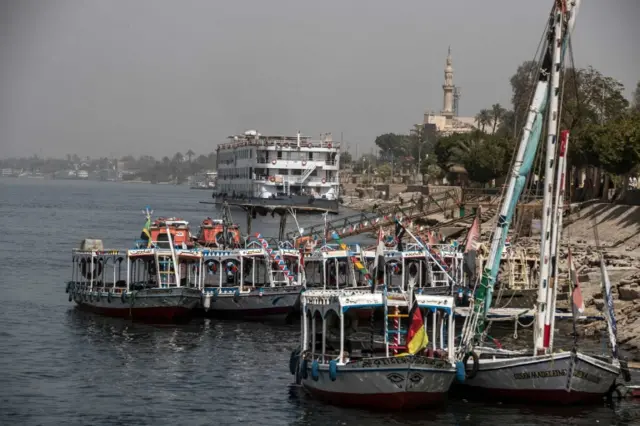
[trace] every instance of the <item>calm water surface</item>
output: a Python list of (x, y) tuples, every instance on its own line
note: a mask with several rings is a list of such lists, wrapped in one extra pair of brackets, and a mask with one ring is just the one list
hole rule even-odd
[[(64, 292), (64, 282), (70, 278), (70, 251), (85, 237), (102, 238), (108, 248), (129, 248), (143, 225), (142, 207), (152, 205), (156, 215), (178, 215), (197, 225), (213, 209), (197, 202), (209, 198), (209, 192), (190, 190), (185, 187), (0, 178), (0, 382), (0, 425), (209, 425), (213, 424), (300, 425), (405, 425), (432, 424), (445, 425), (548, 424), (640, 424), (640, 407), (627, 401), (610, 408), (604, 405), (576, 408), (533, 408), (452, 400), (442, 409), (399, 414), (388, 414), (336, 408), (309, 399), (292, 385), (288, 369), (289, 353), (299, 339), (299, 327), (265, 323), (198, 320), (182, 326), (156, 326), (133, 323), (76, 311)], [(254, 229), (268, 235), (276, 235), (279, 219), (268, 216), (254, 221)], [(301, 217), (301, 226), (320, 221), (317, 217)], [(236, 211), (234, 219), (244, 225), (244, 217)], [(521, 330), (519, 340), (531, 338)]]

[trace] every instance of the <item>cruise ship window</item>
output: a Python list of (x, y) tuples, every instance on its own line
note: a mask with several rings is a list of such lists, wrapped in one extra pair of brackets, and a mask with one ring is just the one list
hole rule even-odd
[(277, 159), (280, 159), (278, 160), (282, 159), (282, 151), (277, 151)]
[(309, 160), (313, 160), (313, 152), (309, 152), (308, 154), (308, 158)]

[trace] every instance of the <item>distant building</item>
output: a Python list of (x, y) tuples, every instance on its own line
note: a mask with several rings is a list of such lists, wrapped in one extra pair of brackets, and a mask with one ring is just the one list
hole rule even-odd
[(429, 125), (435, 126), (435, 130), (438, 135), (446, 136), (455, 133), (469, 133), (477, 129), (474, 117), (461, 117), (457, 116), (457, 97), (459, 96), (457, 88), (453, 83), (453, 72), (451, 50), (449, 47), (448, 54), (444, 71), (445, 79), (443, 87), (443, 107), (439, 114), (432, 112), (426, 112), (424, 115), (423, 124), (425, 128)]
[(80, 179), (87, 179), (89, 178), (89, 174), (88, 171), (84, 170), (78, 170), (77, 173), (77, 177)]
[(4, 177), (12, 176), (13, 174), (13, 170), (10, 168), (4, 168), (3, 170), (2, 168), (1, 175)]

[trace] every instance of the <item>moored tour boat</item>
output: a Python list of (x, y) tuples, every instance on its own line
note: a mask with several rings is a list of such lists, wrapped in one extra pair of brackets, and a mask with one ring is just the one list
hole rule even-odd
[(188, 320), (201, 300), (202, 270), (203, 266), (201, 254), (193, 251), (154, 248), (136, 249), (126, 251), (112, 250), (104, 250), (101, 240), (84, 240), (80, 249), (74, 250), (72, 258), (72, 280), (68, 282), (66, 291), (69, 295), (69, 301), (75, 301), (78, 308), (109, 316), (135, 319), (153, 322), (170, 322)]
[[(301, 352), (293, 351), (289, 367), (296, 379), (311, 396), (338, 405), (363, 407), (373, 409), (406, 409), (437, 405), (444, 402), (450, 387), (457, 373), (454, 343), (455, 326), (453, 297), (443, 296), (414, 295), (411, 302), (408, 294), (367, 293), (345, 290), (309, 290), (301, 295), (302, 313), (302, 333)], [(346, 325), (347, 312), (363, 309), (383, 309), (385, 313), (382, 341), (374, 339), (374, 330), (370, 330), (370, 339), (358, 339), (357, 334)], [(432, 328), (430, 344), (422, 314), (423, 310), (432, 312)], [(332, 339), (332, 331), (339, 335)], [(332, 329), (331, 324), (336, 324), (338, 329)], [(388, 314), (388, 308), (394, 313)]]
[(278, 316), (285, 317), (295, 312), (303, 286), (301, 270), (304, 260), (300, 251), (291, 249), (270, 248), (265, 240), (259, 235), (247, 244), (247, 248), (233, 250), (207, 249), (201, 250), (206, 272), (204, 280), (203, 307), (208, 316), (232, 318), (258, 318)]

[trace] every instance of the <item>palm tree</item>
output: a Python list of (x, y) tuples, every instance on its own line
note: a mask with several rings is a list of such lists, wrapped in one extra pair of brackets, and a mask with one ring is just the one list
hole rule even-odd
[(496, 129), (498, 122), (502, 120), (504, 115), (506, 111), (499, 103), (495, 103), (497, 104), (492, 105), (491, 114), (491, 119), (493, 122), (492, 134), (495, 134)]
[(192, 157), (196, 154), (190, 149), (184, 154), (187, 156), (189, 164), (190, 163), (192, 162)]
[(487, 109), (483, 109), (474, 117), (476, 125), (484, 132), (486, 126), (492, 123), (492, 112)]

